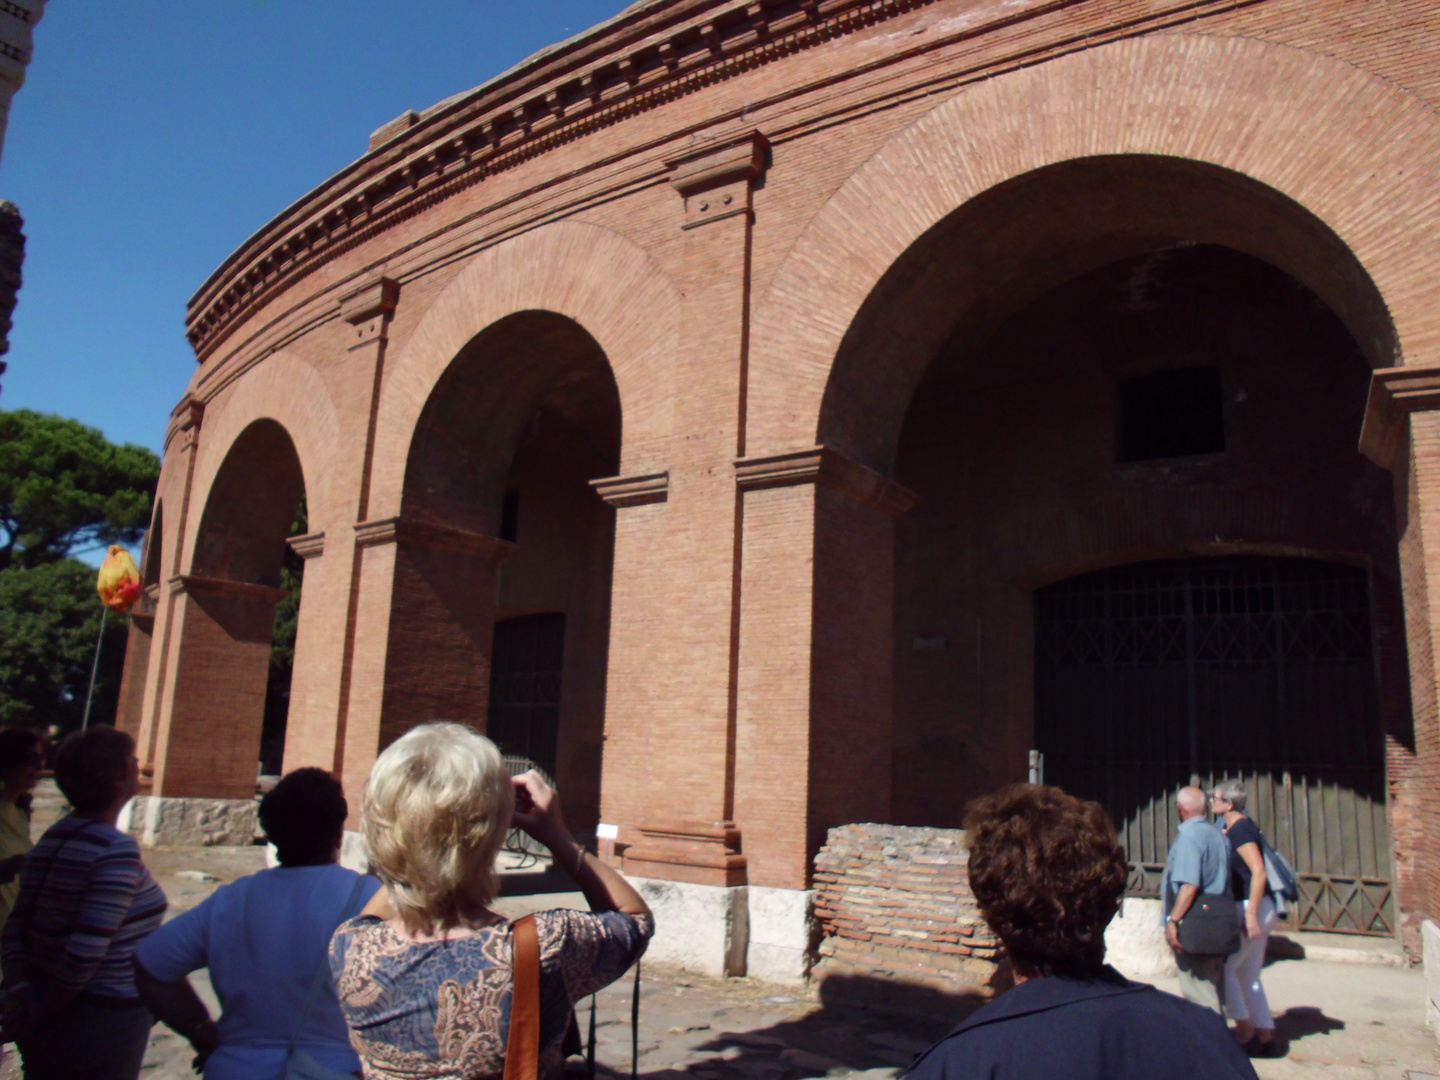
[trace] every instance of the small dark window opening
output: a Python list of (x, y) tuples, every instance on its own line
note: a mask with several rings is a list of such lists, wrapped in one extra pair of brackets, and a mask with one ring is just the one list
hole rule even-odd
[(1184, 368), (1155, 372), (1126, 381), (1120, 388), (1121, 420), (1120, 461), (1130, 462), (1222, 452), (1226, 449), (1220, 371), (1216, 368)]
[(500, 539), (509, 542), (516, 542), (518, 526), (519, 500), (520, 494), (517, 488), (505, 491), (503, 498), (500, 531)]

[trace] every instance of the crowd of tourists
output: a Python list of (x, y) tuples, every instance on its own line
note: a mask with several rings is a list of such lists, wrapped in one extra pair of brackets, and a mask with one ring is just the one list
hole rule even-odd
[[(210, 1080), (437, 1077), (555, 1080), (573, 1046), (575, 1002), (615, 980), (640, 958), (655, 928), (650, 909), (624, 878), (571, 839), (556, 793), (536, 771), (511, 778), (493, 742), (461, 724), (434, 723), (415, 728), (380, 754), (364, 791), (361, 821), (372, 877), (337, 864), (349, 808), (341, 785), (323, 769), (301, 768), (284, 777), (260, 802), (260, 821), (279, 864), (220, 888), (196, 907), (165, 923), (167, 899), (146, 868), (136, 841), (116, 826), (122, 809), (140, 786), (131, 737), (108, 726), (69, 736), (55, 755), (55, 777), (72, 810), (30, 849), (29, 800), (44, 760), (40, 741), (28, 732), (0, 731), (0, 955), (0, 1040), (15, 1042), (29, 1080), (136, 1080), (157, 1019), (192, 1043), (195, 1069)], [(1009, 956), (1016, 987), (969, 1017), (910, 1067), (915, 1080), (1196, 1077), (1255, 1077), (1248, 1056), (1270, 1052), (1274, 1028), (1260, 979), (1265, 940), (1275, 924), (1262, 835), (1245, 814), (1245, 788), (1227, 782), (1207, 799), (1218, 820), (1207, 823), (1205, 793), (1188, 787), (1177, 798), (1181, 823), (1164, 879), (1166, 933), (1180, 964), (1185, 1000), (1126, 979), (1105, 963), (1105, 929), (1120, 908), (1128, 873), (1127, 857), (1102, 807), (1042, 785), (1016, 785), (974, 802), (968, 813), (970, 888)], [(546, 846), (583, 892), (591, 910), (551, 910), (513, 922), (495, 913), (496, 857), (512, 824)], [(206, 968), (222, 1011), (214, 1018), (187, 978)]]

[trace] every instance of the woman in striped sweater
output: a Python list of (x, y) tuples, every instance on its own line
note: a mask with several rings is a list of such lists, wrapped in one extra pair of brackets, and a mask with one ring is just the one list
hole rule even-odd
[(132, 963), (135, 946), (161, 923), (167, 899), (142, 862), (136, 841), (115, 827), (121, 808), (138, 790), (139, 767), (130, 735), (103, 725), (68, 737), (57, 752), (55, 778), (74, 811), (47, 831), (27, 860), (20, 895), (0, 940), (6, 998), (2, 1038), (16, 1040), (28, 1080), (84, 1077), (88, 1080), (133, 1080), (138, 1075), (153, 1019), (138, 995)]

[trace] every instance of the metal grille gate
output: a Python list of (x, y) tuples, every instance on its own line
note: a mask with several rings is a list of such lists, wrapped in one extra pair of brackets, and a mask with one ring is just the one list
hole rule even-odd
[(565, 619), (564, 613), (547, 613), (516, 617), (495, 625), (492, 652), (491, 683), (487, 732), (506, 757), (507, 765), (513, 772), (534, 765), (549, 777), (555, 776), (563, 666)]
[(1392, 935), (1396, 924), (1385, 794), (1383, 742), (1377, 718), (1366, 573), (1353, 567), (1298, 559), (1225, 558), (1139, 564), (1079, 576), (1036, 592), (1036, 745), (1045, 755), (1045, 781), (1106, 805), (1133, 860), (1130, 895), (1155, 896), (1176, 823), (1174, 800), (1178, 787), (1190, 781), (1207, 787), (1227, 778), (1241, 777), (1250, 793), (1247, 811), (1298, 872), (1302, 895), (1293, 919), (1301, 929)]

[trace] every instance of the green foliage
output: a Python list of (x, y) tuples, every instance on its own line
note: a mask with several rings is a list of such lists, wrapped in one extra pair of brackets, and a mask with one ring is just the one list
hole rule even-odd
[[(17, 567), (0, 570), (0, 726), (45, 726), (56, 724), (66, 731), (80, 724), (102, 612), (95, 589), (96, 569), (73, 559), (63, 559), (28, 569)], [(114, 720), (127, 636), (126, 619), (108, 619), (91, 719)]]
[(25, 410), (0, 411), (0, 571), (12, 566), (31, 568), (59, 561), (78, 548), (137, 541), (149, 523), (154, 490), (160, 473), (160, 459), (148, 449), (130, 444), (118, 446), (108, 441), (101, 432), (75, 421)]

